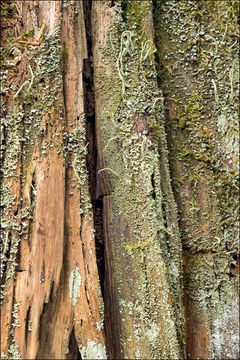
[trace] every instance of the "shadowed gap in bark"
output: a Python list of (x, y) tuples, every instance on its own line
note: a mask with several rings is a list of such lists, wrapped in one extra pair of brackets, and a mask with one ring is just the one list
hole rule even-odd
[(82, 359), (81, 355), (79, 351), (75, 335), (74, 330), (74, 326), (73, 328), (69, 339), (69, 343), (68, 348), (69, 352), (66, 357), (66, 359), (72, 360), (74, 359), (78, 360)]
[(103, 221), (103, 206), (101, 198), (96, 199), (97, 163), (97, 146), (95, 124), (95, 106), (94, 83), (93, 57), (92, 48), (92, 27), (91, 20), (92, 0), (83, 2), (84, 13), (88, 52), (88, 59), (84, 59), (83, 74), (84, 107), (84, 111), (86, 115), (86, 135), (88, 147), (87, 164), (89, 179), (89, 188), (93, 210), (94, 225), (95, 233), (95, 241), (97, 264), (99, 275), (101, 289), (103, 298), (104, 298), (104, 244)]
[(30, 306), (27, 311), (27, 313), (25, 323), (25, 340), (27, 344), (28, 333), (29, 335), (30, 323), (30, 318), (31, 306)]

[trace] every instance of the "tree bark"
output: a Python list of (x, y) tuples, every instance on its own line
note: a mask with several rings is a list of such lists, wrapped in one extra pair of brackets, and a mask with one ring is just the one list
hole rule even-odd
[[(83, 59), (87, 58), (86, 37), (82, 2), (76, 2), (72, 7), (58, 1), (32, 2), (5, 3), (5, 8), (11, 9), (14, 15), (2, 24), (5, 43), (12, 36), (11, 45), (5, 48), (6, 55), (5, 68), (7, 73), (3, 127), (5, 144), (5, 150), (3, 160), (3, 184), (2, 203), (4, 207), (4, 217), (2, 221), (4, 246), (3, 267), (2, 350), (5, 356), (15, 358), (43, 359), (52, 358), (74, 358), (79, 350), (84, 358), (105, 358), (103, 331), (103, 307), (95, 254), (94, 225), (88, 186), (88, 177), (86, 163), (87, 144), (84, 118), (83, 69)], [(78, 346), (72, 349), (75, 353), (70, 353), (70, 346), (75, 342)], [(36, 33), (32, 36), (23, 35), (33, 29)], [(43, 35), (37, 44), (37, 40), (44, 25)], [(18, 60), (13, 51), (17, 51)], [(21, 20), (18, 33), (16, 30)]]
[(163, 99), (157, 83), (155, 69), (152, 9), (150, 2), (127, 2), (125, 9), (121, 8), (121, 2), (116, 2), (114, 7), (98, 2), (93, 2), (93, 33), (94, 49), (93, 53), (94, 63), (98, 160), (98, 196), (103, 198), (106, 274), (105, 288), (106, 308), (106, 327), (111, 336), (110, 358), (181, 358), (183, 353), (183, 318), (181, 272), (181, 249), (175, 204), (170, 184), (163, 117)]
[(237, 66), (238, 4), (233, 1), (145, 0), (87, 1), (6, 1), (1, 2), (2, 51), (1, 56), (1, 155), (1, 291), (1, 358), (18, 359), (206, 359), (235, 359), (239, 358), (238, 289), (239, 252), (237, 221), (238, 164), (237, 97), (239, 75)]
[(239, 86), (238, 45), (237, 38), (239, 34), (237, 19), (239, 12), (239, 3), (232, 1), (201, 1), (197, 2), (187, 1), (158, 1), (155, 13), (156, 35), (156, 42), (158, 50), (159, 81), (162, 85), (165, 99), (166, 121), (173, 188), (178, 207), (184, 263), (184, 282), (186, 322), (186, 348), (188, 358), (201, 358), (236, 359), (239, 355), (239, 275), (238, 203), (239, 175), (237, 170), (239, 165), (238, 146), (239, 142), (238, 131), (238, 102)]

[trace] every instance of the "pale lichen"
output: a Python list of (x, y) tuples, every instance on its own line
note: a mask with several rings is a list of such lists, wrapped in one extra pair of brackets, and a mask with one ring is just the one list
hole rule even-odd
[(104, 346), (101, 344), (94, 340), (88, 340), (86, 347), (84, 346), (80, 346), (79, 349), (82, 359), (107, 359), (106, 351), (105, 346)]
[[(221, 358), (224, 351), (225, 355), (225, 359), (230, 359), (239, 358), (239, 324), (238, 320), (239, 314), (239, 301), (235, 299), (236, 300), (230, 301), (224, 304), (223, 313), (214, 320), (213, 323), (210, 339), (211, 345), (211, 357), (215, 359)], [(231, 337), (231, 346), (228, 345), (228, 337)]]
[(72, 300), (73, 307), (74, 306), (75, 306), (77, 302), (77, 300), (80, 296), (81, 278), (81, 276), (79, 272), (79, 268), (76, 266), (72, 271), (69, 278), (69, 295)]
[(14, 344), (11, 344), (8, 351), (9, 355), (9, 360), (22, 360), (21, 355), (19, 351), (19, 346)]

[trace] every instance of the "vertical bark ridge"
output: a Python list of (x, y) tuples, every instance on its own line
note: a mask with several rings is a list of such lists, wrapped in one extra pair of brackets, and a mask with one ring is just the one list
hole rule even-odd
[(239, 250), (237, 219), (238, 205), (236, 200), (239, 184), (236, 170), (239, 162), (237, 147), (238, 141), (237, 123), (238, 105), (237, 95), (239, 91), (237, 57), (238, 50), (237, 39), (239, 32), (237, 19), (240, 5), (233, 1), (202, 1), (198, 2), (186, 1), (181, 2), (155, 0), (155, 21), (159, 82), (164, 91), (168, 143), (174, 191), (178, 207), (184, 258), (184, 279), (187, 334), (186, 338), (187, 358), (239, 358), (239, 324), (237, 319), (239, 314), (239, 303), (238, 298), (239, 286), (238, 279), (231, 275), (231, 267), (237, 265), (238, 258), (233, 259), (234, 254)]
[[(98, 151), (98, 180), (101, 184), (98, 190), (98, 196), (103, 196), (103, 209), (105, 248), (105, 285), (104, 289), (107, 338), (111, 339), (108, 350), (111, 358), (139, 358), (143, 357), (178, 358), (184, 356), (184, 319), (182, 303), (181, 250), (175, 203), (171, 190), (169, 172), (167, 168), (167, 152), (165, 136), (162, 97), (155, 79), (154, 51), (152, 12), (150, 2), (126, 1), (117, 1), (112, 7), (110, 2), (93, 2), (93, 50), (96, 109), (96, 128)], [(164, 206), (166, 211), (166, 222), (163, 215)], [(166, 162), (166, 167), (160, 165), (162, 160)]]

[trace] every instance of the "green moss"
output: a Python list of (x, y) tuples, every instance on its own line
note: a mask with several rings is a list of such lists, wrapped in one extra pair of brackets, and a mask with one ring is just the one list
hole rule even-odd
[(124, 21), (128, 26), (129, 28), (133, 28), (135, 32), (138, 36), (138, 38), (136, 38), (136, 41), (142, 41), (145, 39), (146, 35), (146, 25), (144, 15), (145, 17), (146, 13), (150, 6), (150, 3), (147, 1), (143, 3), (140, 4), (136, 1), (132, 1), (124, 0), (122, 3), (122, 7), (123, 11), (122, 16)]
[(29, 37), (31, 37), (35, 34), (35, 30), (33, 29), (32, 29), (28, 31), (22, 35), (21, 36), (22, 39), (25, 40)]
[(139, 249), (143, 250), (144, 249), (148, 246), (149, 246), (150, 242), (148, 241), (144, 242), (140, 243), (142, 244), (137, 244), (130, 246), (127, 245), (123, 247), (127, 250), (130, 251), (134, 250)]
[(200, 117), (202, 108), (199, 103), (200, 99), (201, 101), (201, 96), (200, 96), (194, 92), (193, 92), (190, 97), (186, 104), (185, 103), (183, 108), (181, 108), (180, 98), (177, 102), (175, 109), (175, 114), (178, 128), (184, 129), (186, 126), (190, 126), (196, 121), (200, 121)]

